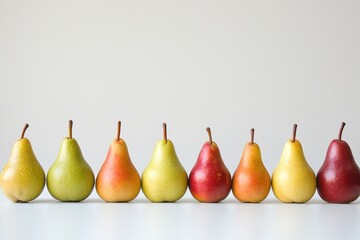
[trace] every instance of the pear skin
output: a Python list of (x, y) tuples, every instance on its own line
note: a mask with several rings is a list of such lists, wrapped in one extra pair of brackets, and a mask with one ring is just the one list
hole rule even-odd
[(65, 138), (62, 142), (57, 158), (49, 170), (47, 176), (47, 187), (51, 195), (57, 200), (67, 202), (77, 202), (82, 201), (90, 195), (94, 186), (94, 175), (91, 168), (84, 158), (79, 145), (75, 139), (72, 136), (71, 130), (72, 126), (72, 122), (70, 119), (69, 128), (69, 137)]
[(210, 127), (205, 130), (207, 130), (209, 137), (209, 141), (205, 142), (200, 152), (196, 162), (190, 173), (189, 178), (189, 188), (192, 195), (195, 199), (201, 202), (214, 203), (219, 202), (225, 199), (229, 194), (231, 190), (231, 175), (225, 164), (223, 160), (218, 146), (212, 139)]
[(254, 129), (252, 129), (251, 132), (252, 137), (251, 142), (247, 143), (244, 148), (243, 153), (238, 166), (233, 176), (232, 183), (232, 190), (234, 195), (239, 201), (244, 202), (258, 203), (264, 200), (268, 196), (271, 186), (271, 181), (270, 176), (268, 172), (263, 163), (261, 155), (260, 147), (253, 141), (254, 137)]
[(355, 201), (360, 195), (360, 169), (356, 163), (350, 147), (346, 141), (342, 140), (342, 134), (345, 124), (343, 121), (339, 132), (338, 139), (334, 139), (330, 144), (327, 151), (325, 159), (317, 174), (317, 188), (319, 195), (324, 201), (332, 203), (349, 203)]
[(13, 202), (27, 202), (36, 199), (43, 191), (45, 184), (45, 173), (42, 167), (38, 161), (33, 151), (30, 141), (26, 138), (24, 138), (24, 133), (29, 125), (26, 124), (20, 139), (16, 141), (13, 147), (11, 155), (9, 160), (0, 174), (0, 183), (4, 194)]
[(141, 184), (140, 177), (138, 172), (131, 161), (127, 146), (124, 140), (120, 138), (120, 131), (121, 123), (119, 120), (118, 125), (118, 135), (116, 139), (111, 143), (107, 156), (99, 172), (96, 179), (96, 189), (99, 196), (104, 200), (108, 202), (126, 202), (131, 201), (136, 198), (140, 191)]
[(285, 145), (279, 162), (272, 175), (272, 188), (275, 195), (280, 201), (287, 203), (303, 203), (309, 201), (313, 196), (316, 190), (316, 177), (314, 171), (307, 162), (300, 142), (295, 139), (296, 135), (296, 129), (297, 125), (295, 123), (292, 139), (287, 141)]
[(164, 132), (164, 138), (157, 143), (151, 159), (149, 163), (142, 174), (141, 180), (142, 184), (142, 190), (145, 196), (152, 202), (175, 202), (181, 198), (185, 193), (187, 189), (188, 179), (186, 172), (178, 158), (173, 144), (171, 140), (167, 139), (166, 132), (166, 123), (163, 124)]

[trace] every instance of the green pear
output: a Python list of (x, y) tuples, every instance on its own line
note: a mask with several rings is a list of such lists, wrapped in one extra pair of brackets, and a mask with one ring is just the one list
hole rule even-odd
[(13, 147), (11, 155), (9, 160), (3, 169), (0, 175), (0, 184), (4, 193), (11, 201), (18, 202), (27, 202), (33, 200), (39, 196), (43, 190), (45, 185), (45, 174), (33, 151), (30, 141), (24, 137), (25, 131), (30, 125), (26, 124), (22, 132), (20, 139), (16, 141)]
[(293, 130), (293, 138), (287, 141), (284, 147), (282, 155), (280, 160), (276, 168), (273, 173), (272, 178), (272, 188), (275, 195), (280, 201), (288, 203), (294, 202), (297, 203), (302, 203), (306, 202), (311, 199), (314, 194), (316, 190), (316, 177), (314, 172), (307, 162), (305, 158), (301, 144), (296, 138), (296, 130), (297, 126), (295, 123)]
[(148, 165), (144, 171), (141, 179), (143, 192), (148, 199), (153, 202), (174, 202), (180, 199), (185, 193), (187, 189), (188, 178), (185, 170), (177, 157), (173, 143), (167, 138), (166, 125), (164, 122), (163, 127), (164, 138), (157, 143), (151, 159)]
[(85, 160), (82, 154), (80, 147), (77, 142), (72, 136), (72, 122), (70, 119), (69, 124), (69, 136), (63, 140), (57, 158), (49, 170), (47, 176), (47, 187), (51, 195), (57, 200), (67, 202), (78, 202), (87, 198), (91, 193), (93, 189), (95, 180), (93, 171), (89, 165)]

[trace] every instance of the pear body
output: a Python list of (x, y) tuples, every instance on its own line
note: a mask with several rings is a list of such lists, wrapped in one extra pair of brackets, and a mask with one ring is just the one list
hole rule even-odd
[(325, 201), (332, 203), (348, 203), (356, 200), (360, 194), (360, 170), (354, 159), (350, 146), (344, 141), (335, 139), (330, 144), (328, 148), (324, 162), (317, 174), (317, 186), (320, 197)]
[(116, 138), (112, 143), (110, 147), (106, 158), (97, 176), (96, 181), (96, 189), (99, 196), (104, 200), (110, 202), (127, 202), (132, 200), (136, 198), (139, 193), (141, 185), (140, 177), (138, 172), (131, 161), (126, 143), (121, 138), (118, 142)]
[(9, 160), (3, 169), (0, 175), (0, 182), (2, 189), (4, 193), (11, 201), (18, 202), (27, 202), (33, 200), (39, 196), (43, 190), (45, 185), (45, 175), (44, 171), (42, 167), (38, 161), (33, 151), (30, 141), (26, 138), (23, 138), (17, 141), (16, 141), (13, 147), (11, 155)]
[(186, 172), (178, 158), (172, 141), (168, 140), (160, 140), (156, 146), (151, 159), (149, 163), (142, 174), (141, 180), (143, 193), (151, 202), (174, 202), (180, 199), (185, 193), (187, 189), (188, 179)]
[(311, 199), (314, 194), (316, 190), (316, 178), (314, 172), (307, 162), (305, 157), (303, 151), (301, 144), (298, 140), (293, 141), (289, 140), (285, 145), (281, 158), (278, 164), (273, 173), (272, 178), (272, 188), (275, 195), (280, 201), (287, 203), (295, 202), (296, 203), (302, 203), (306, 202)]
[(203, 146), (200, 152), (197, 160), (189, 175), (189, 188), (191, 193), (195, 199), (201, 202), (210, 202), (215, 203), (224, 200), (228, 195), (231, 189), (231, 175), (229, 171), (225, 165), (221, 156), (219, 148), (215, 142), (206, 142)]
[(270, 190), (271, 184), (270, 176), (262, 161), (261, 152), (259, 146), (255, 143), (247, 143), (245, 147), (241, 158), (238, 166), (233, 176), (232, 183), (232, 190), (234, 195), (239, 201), (246, 202), (250, 202), (257, 203), (263, 201), (268, 195)]
[(50, 168), (47, 175), (47, 187), (51, 195), (57, 200), (67, 202), (78, 202), (87, 198), (92, 192), (94, 185), (94, 175), (92, 170), (88, 163), (85, 160), (81, 151), (80, 147), (74, 138), (65, 138), (61, 145), (57, 158)]

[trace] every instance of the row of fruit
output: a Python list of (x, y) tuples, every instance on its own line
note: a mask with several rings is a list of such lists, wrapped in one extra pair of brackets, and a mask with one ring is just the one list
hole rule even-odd
[(178, 200), (184, 195), (188, 188), (195, 199), (201, 202), (218, 202), (224, 200), (231, 191), (238, 200), (244, 202), (261, 202), (268, 196), (271, 186), (275, 196), (281, 201), (301, 203), (311, 200), (317, 188), (320, 197), (325, 201), (335, 203), (348, 203), (356, 200), (360, 194), (360, 170), (354, 159), (349, 145), (341, 138), (345, 123), (342, 123), (338, 137), (330, 143), (324, 163), (316, 175), (305, 159), (301, 144), (296, 138), (297, 124), (294, 125), (292, 138), (286, 142), (281, 158), (271, 177), (263, 164), (259, 147), (254, 141), (254, 129), (251, 129), (251, 141), (246, 144), (239, 164), (232, 177), (222, 159), (218, 146), (212, 139), (210, 128), (206, 128), (210, 140), (205, 142), (201, 150), (196, 163), (190, 173), (189, 177), (178, 159), (172, 141), (167, 138), (167, 130), (165, 122), (163, 126), (163, 139), (158, 142), (151, 159), (141, 177), (131, 161), (125, 141), (120, 138), (121, 122), (118, 122), (117, 136), (111, 144), (106, 158), (96, 178), (91, 168), (85, 160), (77, 142), (72, 136), (73, 121), (69, 120), (69, 135), (63, 141), (56, 160), (49, 169), (46, 177), (43, 169), (33, 151), (29, 140), (23, 136), (29, 125), (25, 125), (19, 140), (15, 142), (10, 159), (2, 170), (0, 177), (0, 184), (5, 195), (14, 202), (27, 202), (33, 200), (39, 196), (43, 190), (46, 182), (50, 194), (57, 200), (67, 202), (82, 201), (90, 195), (95, 185), (98, 195), (104, 200), (110, 202), (128, 202), (136, 198), (141, 188), (145, 196), (152, 202), (174, 202)]

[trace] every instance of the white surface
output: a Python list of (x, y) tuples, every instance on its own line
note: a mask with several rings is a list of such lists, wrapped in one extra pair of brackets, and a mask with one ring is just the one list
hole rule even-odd
[[(207, 139), (205, 128), (210, 126), (229, 170), (234, 173), (244, 145), (249, 139), (249, 129), (254, 127), (256, 131), (255, 141), (260, 145), (265, 165), (271, 173), (278, 162), (285, 141), (291, 137), (292, 123), (299, 123), (298, 138), (302, 143), (308, 161), (315, 171), (319, 170), (329, 142), (336, 137), (341, 121), (347, 122), (343, 139), (348, 141), (358, 162), (360, 157), (360, 98), (359, 91), (360, 67), (360, 1), (354, 1), (225, 0), (219, 1), (197, 0), (94, 0), (90, 1), (0, 0), (0, 169), (9, 157), (13, 143), (20, 135), (23, 125), (27, 122), (31, 125), (26, 135), (31, 141), (36, 155), (46, 171), (55, 159), (62, 139), (67, 133), (67, 120), (74, 119), (74, 137), (78, 140), (86, 159), (97, 173), (105, 157), (110, 143), (115, 136), (117, 120), (121, 119), (123, 123), (122, 136), (127, 143), (134, 164), (141, 174), (150, 158), (155, 144), (161, 137), (161, 122), (168, 122), (168, 136), (174, 142), (179, 158), (188, 172), (193, 166), (202, 145)], [(305, 205), (286, 205), (270, 199), (259, 205), (241, 204), (229, 199), (223, 204), (198, 204), (190, 197), (175, 204), (151, 204), (139, 198), (132, 204), (104, 204), (93, 194), (92, 199), (79, 204), (63, 204), (50, 200), (46, 192), (32, 204), (13, 204), (0, 197), (0, 239), (6, 239), (10, 236), (62, 239), (86, 237), (102, 239), (104, 235), (119, 239), (125, 236), (139, 236), (143, 238), (195, 237), (228, 238), (238, 239), (246, 235), (272, 238), (279, 236), (284, 239), (309, 237), (330, 238), (359, 238), (359, 203), (347, 205), (329, 205), (315, 199)]]
[(262, 204), (249, 204), (239, 203), (231, 195), (226, 201), (216, 204), (209, 204), (197, 203), (194, 199), (187, 197), (176, 203), (151, 203), (141, 197), (130, 203), (106, 203), (97, 198), (89, 199), (81, 203), (61, 203), (51, 199), (41, 199), (29, 204), (16, 204), (5, 201), (0, 202), (0, 227), (1, 239), (317, 239), (359, 239), (360, 209), (360, 201), (349, 204), (327, 204), (317, 198), (305, 204), (283, 204), (272, 198), (266, 199)]

